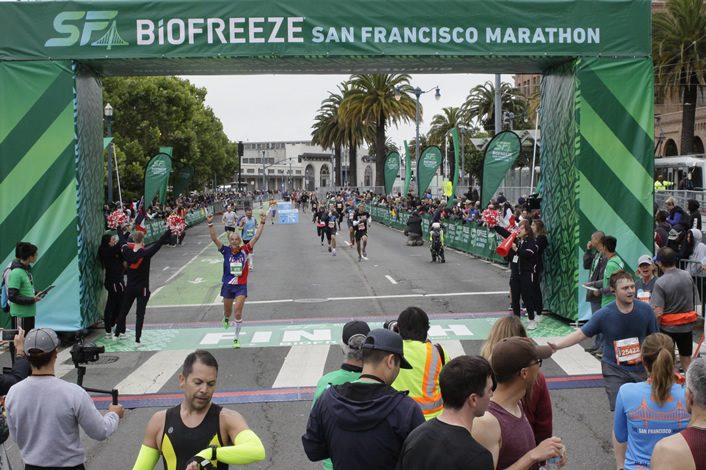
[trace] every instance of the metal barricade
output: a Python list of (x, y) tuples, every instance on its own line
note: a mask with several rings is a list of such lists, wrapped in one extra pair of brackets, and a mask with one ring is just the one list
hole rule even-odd
[[(678, 267), (683, 270), (688, 272), (691, 275), (697, 290), (698, 295), (702, 308), (701, 315), (703, 315), (703, 306), (706, 302), (706, 299), (704, 295), (706, 284), (706, 269), (704, 269), (701, 260), (680, 259), (679, 262)], [(694, 305), (697, 305), (696, 301)]]

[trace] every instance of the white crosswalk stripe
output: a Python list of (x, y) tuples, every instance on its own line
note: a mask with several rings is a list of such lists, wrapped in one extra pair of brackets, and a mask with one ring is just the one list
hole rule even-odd
[(183, 364), (185, 358), (193, 350), (170, 350), (168, 351), (159, 351), (152, 356), (115, 387), (122, 394), (131, 395), (135, 395), (158, 392)]
[[(275, 389), (315, 386), (322, 375), (330, 371), (325, 368), (330, 353), (340, 355), (340, 350), (336, 347), (332, 348), (327, 344), (321, 345), (292, 345), (284, 357), (271, 387)], [(138, 367), (130, 371), (116, 387), (123, 395), (140, 395), (160, 392), (170, 380), (178, 374), (185, 358), (193, 350), (165, 350), (154, 353)], [(600, 361), (584, 351), (580, 344), (555, 352), (549, 361), (553, 361), (567, 376), (588, 375), (601, 375)], [(468, 353), (466, 347), (471, 352), (474, 347), (459, 340), (442, 340), (438, 342), (451, 359)], [(70, 347), (60, 351), (56, 366), (56, 377), (64, 377), (75, 368), (70, 361)], [(555, 341), (560, 338), (547, 337), (538, 339), (539, 344)]]
[[(601, 374), (601, 366), (600, 361), (596, 360), (592, 355), (584, 350), (582, 346), (578, 344), (555, 352), (550, 358), (558, 364), (567, 375), (576, 375)], [(543, 344), (550, 342), (554, 343), (562, 338), (557, 337), (542, 338), (538, 343)]]
[(438, 342), (449, 357), (452, 359), (466, 354), (464, 349), (460, 340), (443, 340)]
[(326, 361), (330, 349), (329, 345), (296, 345), (291, 347), (274, 382), (272, 388), (298, 387), (315, 386), (323, 374)]

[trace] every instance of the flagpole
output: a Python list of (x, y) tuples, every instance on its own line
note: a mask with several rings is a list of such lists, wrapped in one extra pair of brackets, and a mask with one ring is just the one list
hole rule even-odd
[(114, 167), (115, 169), (117, 182), (118, 190), (119, 194), (120, 208), (123, 209), (123, 204), (121, 190), (120, 182), (119, 173), (117, 162), (117, 156), (114, 147), (114, 143), (111, 142), (110, 146), (113, 146), (112, 152), (115, 163)]
[(539, 117), (539, 113), (537, 109), (536, 116), (536, 120), (534, 140), (533, 150), (533, 154), (531, 170), (531, 179), (530, 194), (533, 194), (534, 186), (535, 164), (536, 160), (537, 140), (538, 129)]

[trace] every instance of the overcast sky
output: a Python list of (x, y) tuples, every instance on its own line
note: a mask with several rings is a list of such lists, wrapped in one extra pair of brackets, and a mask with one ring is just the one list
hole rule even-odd
[[(197, 86), (208, 88), (206, 104), (211, 107), (222, 122), (227, 136), (233, 141), (241, 140), (245, 142), (307, 140), (311, 138), (311, 126), (322, 100), (328, 96), (328, 91), (337, 92), (337, 84), (347, 79), (347, 75), (251, 75), (247, 76), (184, 76)], [(444, 75), (412, 75), (411, 85), (426, 90), (438, 85), (441, 92), (441, 100), (435, 101), (433, 92), (422, 95), (420, 101), (423, 107), (423, 113), (420, 134), (427, 133), (432, 116), (441, 112), (444, 107), (459, 106), (464, 102), (471, 88), (488, 80), (494, 81), (493, 75), (468, 74), (448, 74)], [(387, 133), (400, 148), (404, 139), (414, 139), (415, 129), (413, 122), (398, 129), (392, 127)], [(512, 76), (503, 74), (502, 81), (512, 82)]]

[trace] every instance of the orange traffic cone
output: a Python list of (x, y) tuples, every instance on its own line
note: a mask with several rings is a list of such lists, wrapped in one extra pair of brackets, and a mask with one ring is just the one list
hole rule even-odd
[(518, 233), (513, 233), (505, 239), (496, 249), (497, 254), (502, 257), (506, 257), (509, 253)]

